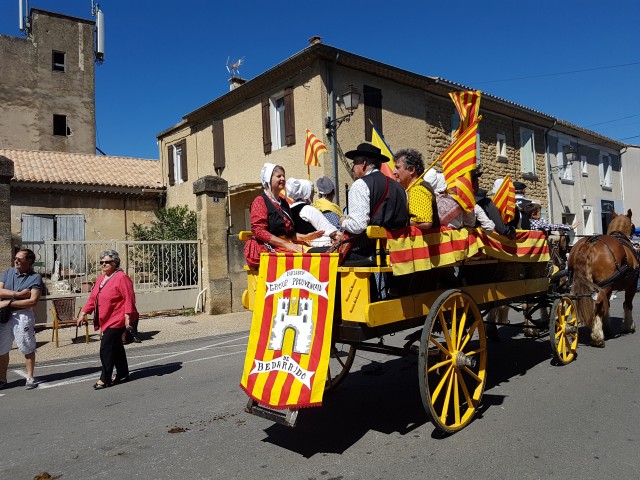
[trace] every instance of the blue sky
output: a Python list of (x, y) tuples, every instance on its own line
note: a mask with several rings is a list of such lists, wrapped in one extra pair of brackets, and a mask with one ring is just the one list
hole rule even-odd
[[(228, 92), (227, 58), (245, 57), (239, 75), (249, 80), (308, 46), (307, 38), (318, 34), (326, 44), (423, 75), (438, 76), (472, 87), (557, 117), (626, 143), (640, 144), (640, 42), (638, 35), (640, 20), (639, 0), (486, 0), (447, 2), (429, 0), (396, 2), (374, 0), (333, 2), (200, 0), (103, 0), (100, 4), (106, 23), (105, 62), (96, 68), (96, 106), (98, 146), (109, 155), (158, 158), (156, 134), (179, 122), (183, 115)], [(91, 18), (91, 0), (30, 0), (29, 6), (85, 18)], [(18, 0), (0, 0), (0, 33), (18, 36)]]

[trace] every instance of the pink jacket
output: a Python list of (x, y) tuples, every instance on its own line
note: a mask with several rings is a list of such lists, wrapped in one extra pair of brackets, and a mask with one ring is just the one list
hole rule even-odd
[(98, 277), (85, 306), (82, 308), (83, 313), (90, 314), (94, 312), (97, 297), (100, 328), (103, 332), (108, 328), (121, 328), (125, 327), (125, 314), (129, 314), (131, 322), (138, 319), (138, 313), (135, 305), (136, 301), (132, 281), (124, 272), (120, 270), (114, 273), (101, 290), (100, 287), (104, 274)]

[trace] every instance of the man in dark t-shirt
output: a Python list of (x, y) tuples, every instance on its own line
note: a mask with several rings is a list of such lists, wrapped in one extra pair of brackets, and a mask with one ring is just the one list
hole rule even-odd
[(26, 389), (32, 389), (38, 386), (34, 378), (36, 342), (35, 333), (35, 317), (34, 308), (37, 304), (44, 287), (41, 275), (35, 272), (32, 267), (35, 260), (35, 253), (28, 249), (21, 249), (16, 254), (14, 260), (14, 267), (6, 270), (0, 275), (0, 308), (10, 308), (10, 313), (5, 323), (0, 323), (0, 389), (7, 385), (7, 371), (9, 360), (9, 355), (14, 339), (19, 350), (25, 355)]

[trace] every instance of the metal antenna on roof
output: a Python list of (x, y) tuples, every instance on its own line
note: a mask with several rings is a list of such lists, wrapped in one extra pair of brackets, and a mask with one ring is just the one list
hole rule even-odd
[(27, 36), (30, 34), (31, 27), (30, 20), (29, 4), (28, 0), (18, 0), (19, 6), (19, 28), (21, 33)]
[(91, 3), (91, 12), (92, 16), (96, 17), (95, 38), (96, 47), (95, 54), (96, 63), (101, 64), (104, 60), (104, 15), (100, 8), (99, 4), (96, 3), (92, 0)]
[(232, 75), (236, 76), (240, 75), (239, 68), (244, 62), (244, 58), (246, 57), (242, 57), (235, 61), (231, 61), (231, 57), (228, 57), (226, 65), (228, 72)]

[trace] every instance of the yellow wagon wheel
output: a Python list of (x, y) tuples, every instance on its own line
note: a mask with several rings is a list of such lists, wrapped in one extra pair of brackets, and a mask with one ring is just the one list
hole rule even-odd
[(329, 365), (326, 382), (325, 383), (325, 391), (329, 391), (335, 389), (344, 379), (348, 373), (353, 363), (355, 357), (356, 349), (354, 346), (339, 342), (333, 342), (330, 353)]
[(433, 304), (426, 319), (421, 337), (419, 363), (419, 380), (423, 404), (432, 423), (440, 430), (447, 433), (452, 433), (460, 430), (470, 423), (480, 403), (486, 381), (487, 352), (485, 330), (480, 312), (474, 300), (467, 294), (459, 290), (448, 290), (441, 294)]
[(578, 320), (574, 304), (570, 298), (563, 296), (555, 301), (552, 306), (549, 324), (549, 337), (554, 358), (559, 364), (564, 365), (572, 362), (577, 357), (578, 333)]

